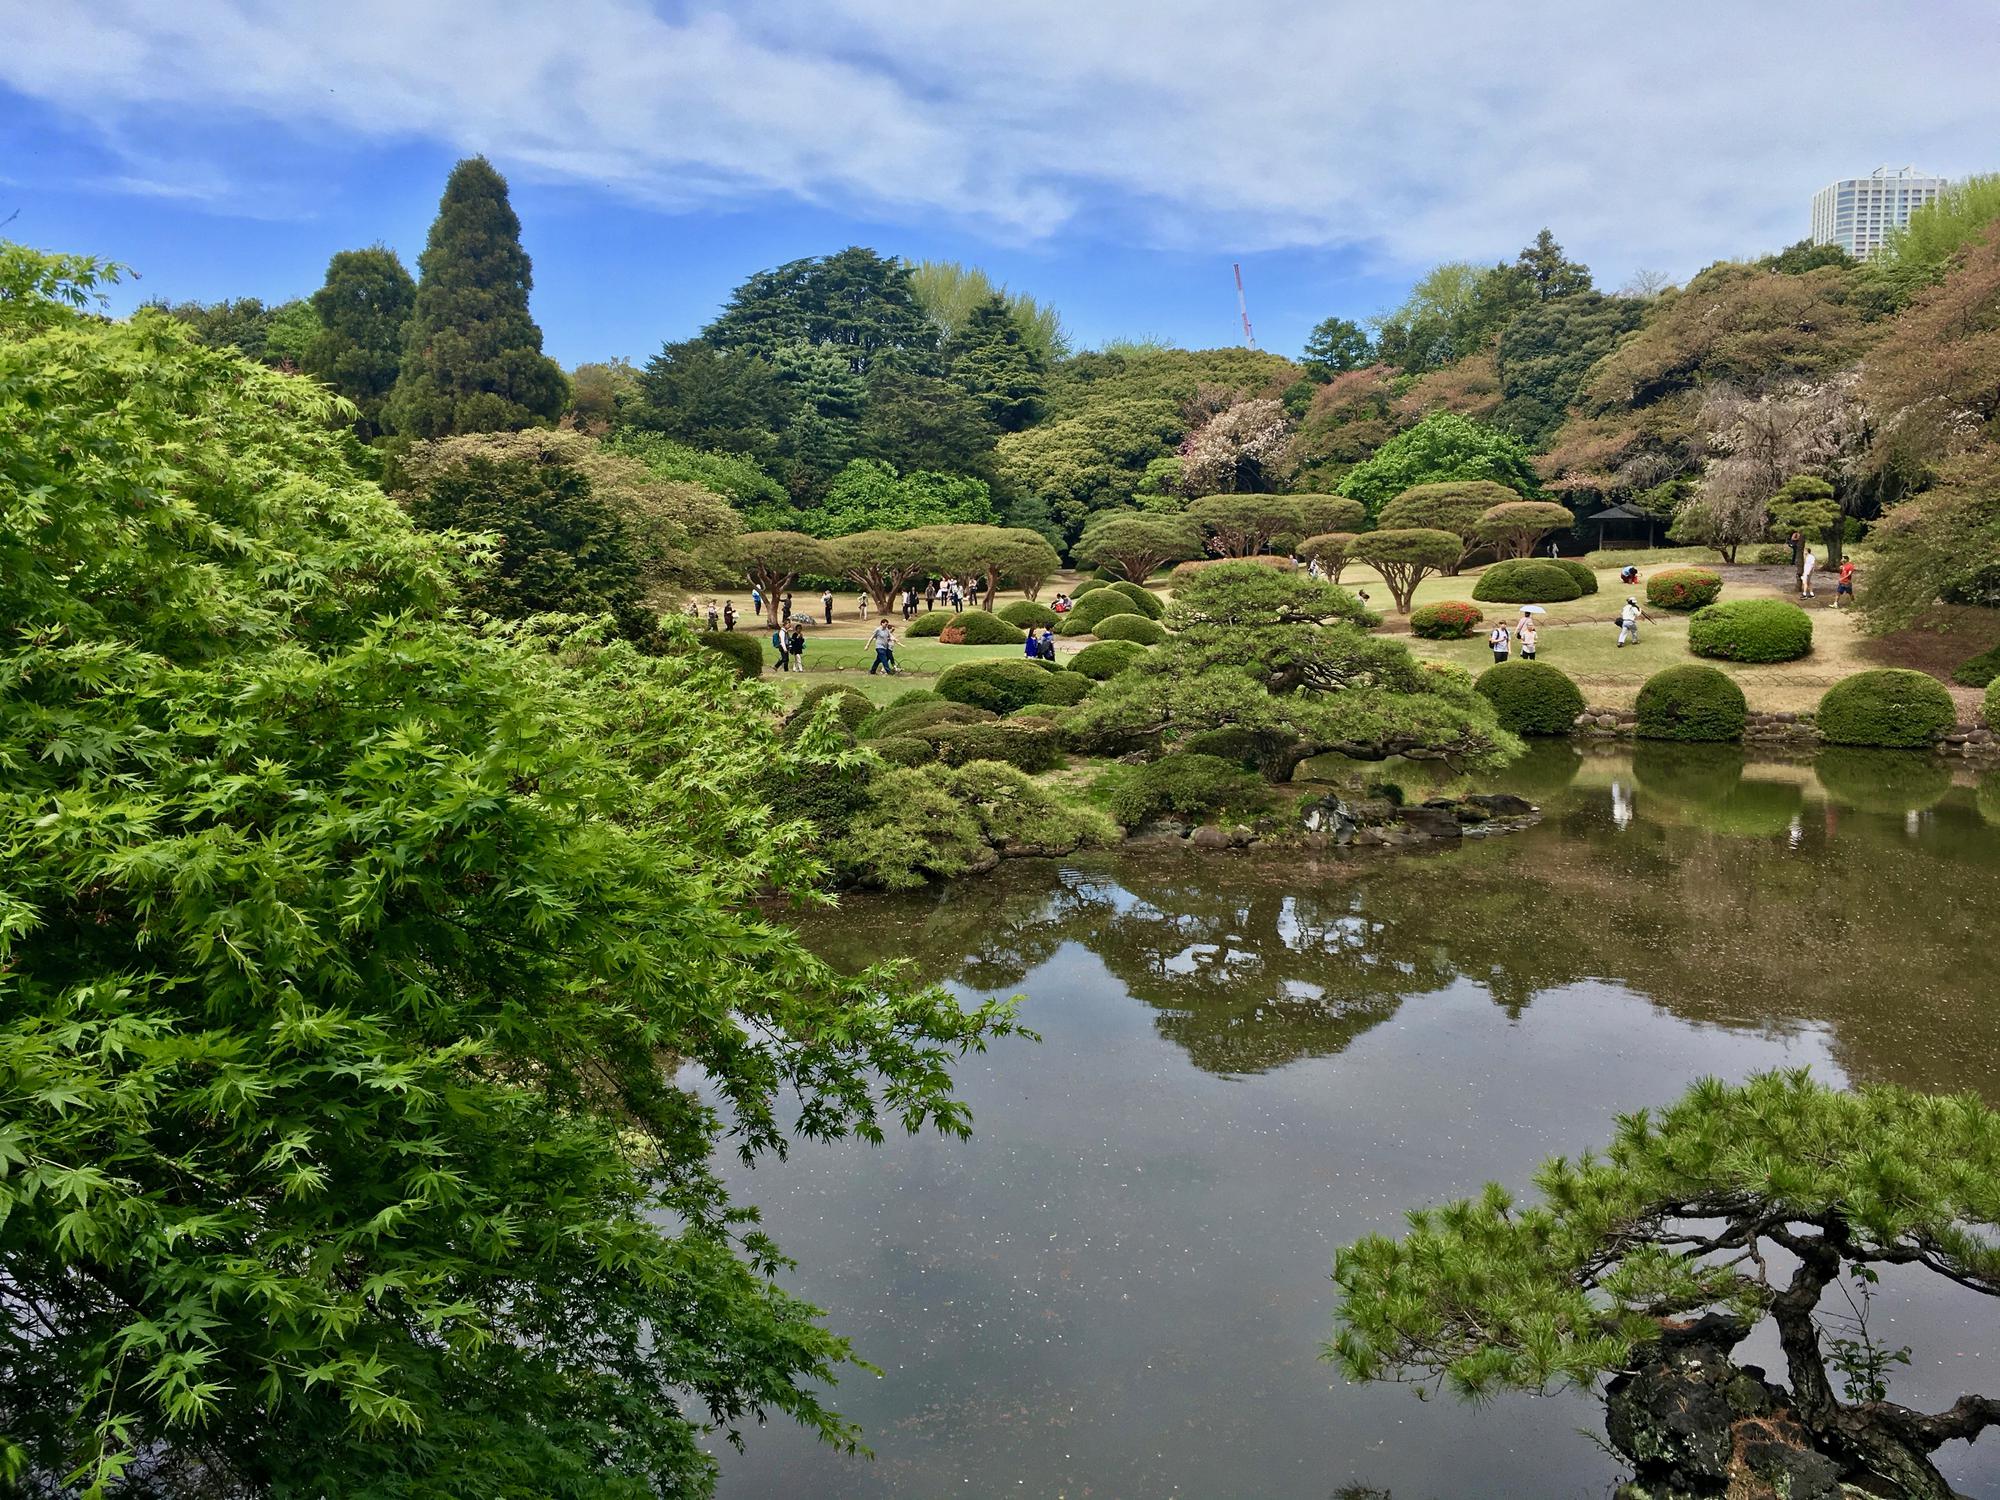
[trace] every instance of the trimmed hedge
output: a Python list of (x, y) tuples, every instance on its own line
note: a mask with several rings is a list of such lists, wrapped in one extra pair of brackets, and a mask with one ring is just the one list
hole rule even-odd
[(999, 618), (1023, 630), (1030, 628), (1053, 628), (1060, 623), (1061, 617), (1048, 607), (1035, 602), (1023, 599), (1011, 602), (996, 612)]
[(1058, 635), (1070, 636), (1095, 633), (1095, 627), (1107, 619), (1122, 615), (1133, 615), (1141, 618), (1138, 607), (1123, 595), (1108, 588), (1077, 603), (1058, 629)]
[(1043, 678), (1038, 699), (1032, 704), (1023, 707), (1046, 707), (1051, 709), (1072, 706), (1087, 697), (1095, 685), (1091, 680), (1069, 670), (1048, 670), (1049, 664), (1043, 663)]
[(1070, 591), (1069, 596), (1073, 602), (1093, 591), (1100, 590), (1108, 586), (1107, 580), (1097, 577), (1091, 577), (1080, 582), (1076, 588)]
[(1767, 566), (1788, 565), (1792, 563), (1791, 551), (1787, 545), (1768, 545), (1759, 547), (1754, 554), (1752, 561), (1757, 564)]
[(1811, 651), (1813, 628), (1810, 616), (1799, 606), (1779, 600), (1749, 599), (1713, 604), (1699, 610), (1690, 618), (1688, 646), (1697, 656), (1751, 663), (1767, 663), (1797, 660)]
[(1748, 709), (1741, 687), (1717, 668), (1688, 664), (1659, 672), (1642, 684), (1637, 700), (1637, 733), (1641, 738), (1690, 742), (1733, 741), (1742, 737)]
[(1557, 558), (1549, 560), (1570, 575), (1577, 583), (1582, 596), (1595, 595), (1599, 590), (1599, 581), (1594, 569), (1577, 560)]
[(1131, 641), (1146, 646), (1156, 645), (1166, 639), (1167, 631), (1160, 623), (1142, 615), (1114, 615), (1101, 621), (1093, 632), (1100, 642), (1111, 641)]
[(1025, 638), (1024, 632), (993, 613), (983, 610), (968, 610), (953, 616), (945, 628), (957, 632), (959, 639), (953, 644), (990, 645), (1021, 644)]
[(939, 759), (949, 766), (959, 766), (981, 760), (1005, 762), (1031, 774), (1054, 769), (1064, 762), (1060, 734), (1055, 726), (1042, 720), (1024, 719), (988, 723), (945, 725), (927, 731), (922, 736), (936, 748)]
[(1986, 651), (1978, 654), (1959, 664), (1951, 674), (1954, 681), (1964, 686), (1979, 688), (1986, 687), (2000, 677), (2000, 644)]
[(1722, 588), (1722, 576), (1710, 570), (1697, 568), (1680, 568), (1660, 571), (1648, 577), (1646, 588), (1647, 602), (1655, 607), (1682, 611), (1698, 609), (1714, 603)]
[(1490, 565), (1479, 575), (1473, 590), (1473, 599), (1483, 602), (1536, 603), (1563, 602), (1581, 597), (1583, 590), (1569, 572), (1551, 560), (1529, 558), (1507, 560)]
[(1105, 680), (1124, 670), (1145, 654), (1147, 648), (1134, 640), (1104, 640), (1086, 647), (1071, 658), (1068, 667), (1071, 672), (1095, 681)]
[[(1046, 666), (1032, 661), (1003, 658), (968, 662), (948, 668), (937, 680), (936, 691), (945, 699), (1002, 715), (1029, 703), (1063, 702), (1069, 687), (1058, 680), (1075, 674), (1049, 670)], [(1084, 684), (1082, 690), (1073, 701), (1078, 701), (1089, 685)]]
[(1223, 808), (1242, 813), (1261, 811), (1269, 803), (1263, 780), (1229, 760), (1205, 754), (1183, 752), (1170, 754), (1143, 766), (1114, 766), (1101, 775), (1094, 787), (1117, 821), (1132, 828), (1159, 814), (1170, 812), (1195, 818)]
[(962, 703), (946, 701), (932, 693), (927, 701), (915, 703), (900, 700), (865, 720), (857, 731), (857, 738), (868, 740), (910, 734), (941, 724), (985, 721), (995, 716), (991, 712)]
[(906, 639), (912, 638), (938, 637), (956, 616), (949, 610), (934, 610), (919, 615), (905, 626), (903, 633)]
[(1822, 738), (1831, 744), (1891, 748), (1928, 748), (1957, 724), (1956, 705), (1947, 689), (1928, 674), (1906, 669), (1878, 669), (1855, 674), (1834, 685), (1822, 696), (1815, 718)]
[(728, 658), (741, 678), (747, 679), (759, 677), (764, 669), (763, 639), (758, 633), (704, 632), (697, 635), (696, 639), (704, 646)]
[(1479, 675), (1474, 688), (1493, 704), (1503, 727), (1519, 735), (1567, 735), (1586, 706), (1581, 692), (1567, 674), (1545, 663), (1521, 661), (1492, 666)]
[(935, 762), (938, 753), (935, 746), (923, 739), (907, 736), (893, 736), (869, 742), (869, 749), (893, 766), (908, 767)]
[(816, 685), (807, 691), (785, 719), (784, 732), (787, 739), (794, 738), (810, 719), (818, 704), (828, 698), (837, 698), (839, 702), (836, 712), (840, 722), (851, 733), (856, 732), (861, 724), (876, 714), (877, 708), (873, 701), (851, 686), (839, 682)]
[(1138, 583), (1120, 580), (1107, 586), (1117, 592), (1135, 605), (1141, 614), (1152, 620), (1161, 620), (1165, 611), (1164, 601), (1158, 596)]
[(1469, 637), (1485, 618), (1484, 613), (1474, 605), (1465, 601), (1449, 600), (1422, 606), (1412, 612), (1409, 619), (1412, 634), (1420, 638), (1438, 640), (1462, 639)]

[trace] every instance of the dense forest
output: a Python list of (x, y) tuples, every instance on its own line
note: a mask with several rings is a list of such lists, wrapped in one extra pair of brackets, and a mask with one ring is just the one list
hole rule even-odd
[[(1415, 484), (1482, 479), (1570, 509), (1578, 548), (1598, 540), (1589, 518), (1614, 505), (1729, 558), (1780, 528), (1805, 527), (1832, 551), (1867, 531), (1878, 553), (1862, 600), (1882, 626), (1905, 624), (1936, 598), (1990, 604), (2000, 593), (2000, 178), (1973, 178), (1921, 212), (1872, 264), (1805, 242), (1755, 259), (1720, 261), (1675, 288), (1650, 275), (1608, 292), (1545, 229), (1510, 262), (1440, 264), (1367, 326), (1328, 317), (1296, 361), (1255, 349), (1186, 350), (1143, 341), (1074, 351), (1056, 310), (958, 263), (912, 264), (857, 246), (752, 274), (697, 336), (669, 341), (641, 365), (614, 358), (563, 372), (545, 357), (527, 305), (532, 273), (503, 179), (481, 158), (455, 169), (415, 278), (383, 247), (340, 252), (311, 297), (269, 308), (253, 299), (167, 307), (205, 341), (319, 378), (355, 405), (355, 429), (430, 524), (470, 526), (481, 518), (430, 492), (429, 478), (473, 460), (577, 514), (547, 514), (552, 534), (588, 535), (612, 581), (553, 580), (528, 604), (623, 608), (646, 594), (740, 579), (736, 533), (832, 538), (911, 527), (981, 525), (1036, 533), (1066, 555), (1105, 513), (1175, 514), (1213, 494), (1336, 493), (1378, 507)], [(479, 434), (566, 429), (590, 441), (502, 441)], [(412, 456), (413, 445), (455, 439), (457, 455)]]

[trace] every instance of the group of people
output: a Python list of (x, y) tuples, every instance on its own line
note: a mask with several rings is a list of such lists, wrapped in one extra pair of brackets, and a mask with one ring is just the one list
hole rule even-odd
[(1497, 623), (1489, 633), (1489, 643), (1495, 664), (1504, 663), (1510, 658), (1510, 646), (1517, 647), (1522, 661), (1536, 660), (1538, 643), (1538, 629), (1533, 615), (1525, 610), (1511, 630), (1504, 622)]
[(704, 606), (691, 598), (684, 608), (684, 613), (698, 628), (705, 622), (706, 631), (712, 633), (722, 630), (733, 632), (736, 626), (737, 615), (732, 601), (722, 601), (719, 607), (717, 599), (709, 598)]
[(1024, 645), (1024, 657), (1052, 662), (1056, 659), (1054, 631), (1046, 626), (1038, 629), (1028, 629)]
[(803, 619), (792, 618), (781, 622), (773, 629), (770, 641), (776, 653), (776, 670), (780, 672), (791, 671), (804, 672), (807, 644)]
[(980, 596), (980, 583), (976, 578), (926, 579), (922, 586), (912, 585), (904, 590), (901, 597), (901, 608), (905, 619), (914, 618), (921, 610), (926, 612), (942, 607), (957, 612), (964, 610)]
[[(1818, 560), (1811, 546), (1804, 539), (1800, 532), (1794, 531), (1790, 538), (1791, 551), (1801, 599), (1817, 598), (1813, 585), (1814, 575), (1818, 567)], [(1836, 595), (1833, 607), (1837, 610), (1843, 607), (1842, 600), (1851, 601), (1854, 593), (1853, 581), (1856, 569), (1852, 559), (1843, 557), (1837, 569)]]

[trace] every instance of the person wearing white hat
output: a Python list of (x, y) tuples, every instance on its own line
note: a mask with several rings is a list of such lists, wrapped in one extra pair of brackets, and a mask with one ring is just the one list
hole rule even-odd
[(1628, 643), (1628, 637), (1632, 643), (1637, 644), (1639, 637), (1639, 621), (1650, 619), (1638, 605), (1635, 597), (1629, 595), (1618, 617), (1619, 631), (1616, 645), (1621, 648)]

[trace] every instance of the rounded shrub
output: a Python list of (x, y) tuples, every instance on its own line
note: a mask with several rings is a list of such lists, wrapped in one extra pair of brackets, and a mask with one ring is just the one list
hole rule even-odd
[(981, 761), (1002, 761), (1030, 774), (1051, 770), (1062, 763), (1063, 754), (1059, 729), (1047, 720), (1019, 719), (987, 723), (944, 725), (925, 731), (923, 737), (935, 747), (940, 760), (953, 767)]
[(893, 766), (910, 767), (929, 763), (937, 759), (937, 748), (924, 739), (906, 736), (891, 737), (869, 741), (869, 749)]
[(1519, 735), (1567, 735), (1585, 706), (1581, 691), (1563, 671), (1540, 662), (1511, 662), (1486, 669), (1475, 682), (1475, 689), (1493, 704), (1503, 727)]
[(1551, 560), (1529, 558), (1507, 560), (1490, 565), (1479, 575), (1473, 590), (1473, 598), (1483, 602), (1536, 603), (1562, 602), (1580, 597), (1583, 590), (1569, 572)]
[(1011, 602), (996, 612), (999, 618), (1023, 630), (1031, 628), (1053, 628), (1060, 623), (1061, 617), (1044, 605), (1024, 599)]
[(857, 731), (857, 738), (868, 740), (911, 734), (941, 724), (985, 721), (995, 717), (991, 712), (962, 703), (946, 701), (932, 694), (927, 702), (915, 703), (900, 700), (865, 720)]
[(1484, 613), (1473, 604), (1463, 601), (1451, 600), (1420, 606), (1408, 616), (1412, 634), (1423, 639), (1443, 640), (1468, 638), (1484, 619)]
[(1105, 680), (1124, 670), (1146, 653), (1146, 647), (1138, 642), (1129, 640), (1101, 640), (1077, 652), (1068, 665), (1071, 672), (1095, 681)]
[(1599, 589), (1599, 581), (1594, 569), (1576, 559), (1549, 559), (1557, 566), (1563, 569), (1578, 585), (1581, 596), (1595, 595)]
[(1058, 681), (1073, 674), (1049, 671), (1034, 662), (1002, 658), (968, 662), (948, 668), (937, 680), (937, 692), (945, 699), (1002, 715), (1029, 703), (1060, 701), (1059, 695), (1069, 690)]
[(1167, 637), (1167, 631), (1159, 622), (1141, 615), (1115, 615), (1102, 620), (1093, 631), (1099, 641), (1133, 641), (1145, 646), (1157, 645)]
[(1800, 659), (1811, 651), (1813, 629), (1811, 617), (1799, 606), (1779, 600), (1751, 599), (1712, 604), (1696, 611), (1690, 620), (1688, 646), (1697, 656), (1751, 663), (1770, 663)]
[(838, 683), (828, 683), (814, 686), (805, 693), (786, 718), (784, 727), (787, 738), (794, 737), (812, 717), (819, 703), (829, 698), (838, 699), (836, 713), (841, 724), (851, 733), (877, 712), (876, 705), (867, 696), (851, 686)]
[(1059, 634), (1066, 636), (1094, 634), (1097, 626), (1107, 619), (1123, 615), (1132, 615), (1141, 618), (1136, 605), (1122, 595), (1107, 589), (1081, 601), (1065, 618), (1058, 630)]
[(2000, 678), (1996, 678), (1994, 682), (1988, 685), (1982, 703), (1982, 715), (1988, 728), (2000, 731)]
[(1823, 695), (1815, 717), (1821, 737), (1831, 744), (1889, 748), (1928, 748), (1956, 725), (1957, 708), (1947, 689), (1928, 674), (1906, 669), (1878, 669), (1855, 674), (1836, 684)]
[(919, 615), (905, 627), (903, 633), (906, 638), (938, 637), (955, 618), (954, 612), (946, 610), (934, 610)]
[(1964, 686), (1979, 688), (1984, 688), (2000, 677), (2000, 644), (1976, 655), (1959, 664), (1951, 674), (1954, 681)]
[(1049, 670), (1044, 662), (1043, 680), (1040, 686), (1040, 695), (1030, 707), (1044, 707), (1055, 708), (1071, 706), (1082, 701), (1095, 686), (1091, 680), (1068, 670)]
[(1096, 577), (1091, 577), (1080, 582), (1077, 587), (1069, 591), (1072, 601), (1078, 600), (1091, 592), (1103, 589), (1108, 586), (1107, 580)]
[(1140, 613), (1152, 620), (1159, 620), (1164, 616), (1165, 605), (1160, 597), (1137, 583), (1122, 580), (1107, 585), (1135, 605)]
[(1680, 568), (1660, 571), (1651, 575), (1646, 582), (1646, 602), (1658, 608), (1677, 610), (1695, 610), (1714, 603), (1722, 588), (1721, 574), (1707, 569), (1693, 568)]
[(960, 637), (954, 644), (988, 645), (1021, 644), (1025, 638), (1023, 630), (1002, 619), (996, 614), (983, 610), (968, 610), (953, 616), (946, 628)]
[(1695, 742), (1733, 741), (1742, 737), (1748, 708), (1741, 687), (1717, 668), (1690, 664), (1661, 671), (1645, 681), (1637, 697), (1637, 734), (1647, 739)]
[(1783, 545), (1765, 545), (1756, 549), (1752, 559), (1755, 564), (1767, 566), (1789, 565), (1792, 560), (1790, 549)]
[(1230, 760), (1200, 753), (1178, 752), (1141, 766), (1116, 766), (1104, 772), (1096, 787), (1113, 816), (1128, 828), (1165, 813), (1197, 818), (1224, 808), (1236, 813), (1250, 813), (1266, 807), (1269, 795), (1262, 780)]
[(698, 634), (697, 639), (704, 646), (728, 658), (741, 678), (754, 678), (761, 675), (764, 665), (764, 641), (759, 633), (706, 632)]

